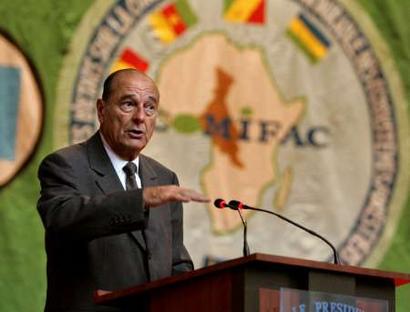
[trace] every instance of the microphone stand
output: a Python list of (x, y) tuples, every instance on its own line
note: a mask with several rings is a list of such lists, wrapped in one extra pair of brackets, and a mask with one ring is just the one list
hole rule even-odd
[(250, 255), (250, 251), (249, 246), (247, 240), (247, 224), (243, 217), (240, 209), (237, 209), (238, 212), (240, 217), (243, 224), (243, 256), (245, 257)]
[(243, 204), (240, 202), (232, 200), (233, 201), (230, 201), (228, 205), (229, 207), (233, 207), (239, 211), (241, 209), (246, 209), (250, 210), (263, 212), (274, 215), (275, 216), (290, 223), (299, 228), (318, 238), (323, 241), (331, 248), (333, 252), (334, 264), (340, 264), (340, 261), (336, 250), (332, 243), (331, 243), (325, 238), (312, 230), (305, 227), (279, 214), (272, 211), (267, 210), (248, 206)]

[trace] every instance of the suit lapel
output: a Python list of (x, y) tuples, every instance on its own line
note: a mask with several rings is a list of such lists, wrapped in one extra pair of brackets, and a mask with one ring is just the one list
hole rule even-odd
[(120, 181), (115, 171), (102, 143), (99, 132), (97, 132), (88, 142), (88, 154), (90, 166), (92, 170), (96, 173), (95, 177), (95, 181), (97, 185), (101, 190), (104, 194), (108, 194), (114, 191), (119, 191), (124, 190)]
[(142, 183), (143, 187), (147, 187), (154, 186), (158, 185), (157, 178), (158, 178), (156, 173), (152, 166), (150, 164), (148, 159), (144, 155), (140, 155), (139, 173)]
[[(108, 194), (112, 192), (119, 191), (125, 191), (112, 164), (106, 152), (101, 139), (99, 132), (97, 132), (88, 142), (88, 146), (87, 146), (90, 168), (96, 173), (95, 178), (95, 182), (100, 189), (104, 194)], [(141, 231), (137, 230), (130, 233), (143, 250), (146, 250), (146, 244)]]

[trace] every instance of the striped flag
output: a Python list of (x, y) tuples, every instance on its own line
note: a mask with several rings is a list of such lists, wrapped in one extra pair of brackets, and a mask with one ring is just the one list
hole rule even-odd
[(325, 57), (332, 43), (325, 36), (307, 17), (300, 13), (299, 15), (292, 19), (288, 27), (287, 33), (293, 40), (309, 58), (314, 64)]
[(149, 16), (149, 22), (156, 36), (164, 43), (170, 43), (180, 36), (190, 27), (197, 23), (197, 17), (192, 10), (190, 6), (186, 0), (179, 0), (174, 2), (167, 5), (160, 10), (156, 11)]
[(264, 24), (265, 20), (265, 0), (224, 0), (224, 19), (230, 22), (244, 23), (259, 24)]
[(122, 52), (117, 60), (113, 65), (111, 68), (111, 72), (112, 72), (123, 69), (130, 68), (134, 68), (139, 70), (143, 72), (146, 72), (149, 66), (149, 63), (134, 51), (130, 48), (125, 48)]

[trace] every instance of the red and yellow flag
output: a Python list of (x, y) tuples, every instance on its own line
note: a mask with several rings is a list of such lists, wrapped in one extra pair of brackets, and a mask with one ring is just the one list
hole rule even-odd
[(167, 5), (161, 9), (152, 13), (149, 17), (149, 21), (153, 30), (156, 35), (162, 42), (166, 43), (170, 43), (183, 34), (189, 27), (193, 26), (197, 22), (197, 18), (190, 7), (186, 0), (179, 0), (174, 2)]
[(125, 48), (122, 52), (117, 60), (113, 65), (111, 68), (111, 72), (112, 72), (123, 69), (130, 68), (134, 68), (139, 70), (143, 72), (146, 72), (149, 66), (149, 63), (134, 51), (133, 50), (129, 48)]
[(265, 20), (265, 0), (225, 0), (224, 5), (224, 19), (231, 22), (244, 23), (260, 24), (264, 24)]

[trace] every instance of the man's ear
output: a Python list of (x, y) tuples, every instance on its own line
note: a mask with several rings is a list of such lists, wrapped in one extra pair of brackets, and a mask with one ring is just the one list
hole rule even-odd
[(97, 112), (98, 116), (99, 123), (101, 124), (104, 117), (105, 111), (105, 104), (103, 100), (102, 99), (98, 99), (96, 103)]

